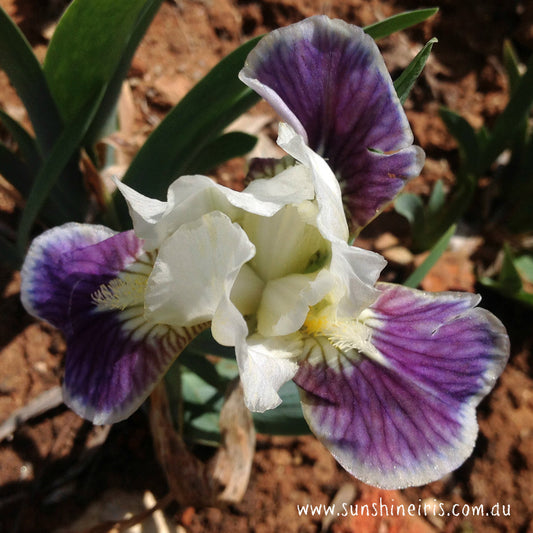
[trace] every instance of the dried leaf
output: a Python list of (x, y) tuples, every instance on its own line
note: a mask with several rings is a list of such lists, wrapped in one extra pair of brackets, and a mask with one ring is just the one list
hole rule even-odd
[(150, 425), (157, 458), (166, 475), (171, 493), (177, 502), (183, 506), (203, 507), (212, 504), (214, 499), (214, 493), (213, 484), (207, 473), (205, 464), (201, 461), (188, 450), (181, 436), (173, 427), (166, 389), (163, 381), (154, 390), (151, 395), (150, 418)]
[(235, 503), (241, 501), (248, 486), (255, 449), (255, 430), (251, 414), (244, 404), (244, 395), (240, 380), (236, 378), (230, 385), (226, 394), (226, 398), (220, 414), (220, 426), (222, 438), (222, 443), (213, 460), (213, 478), (225, 488), (218, 497), (221, 501)]

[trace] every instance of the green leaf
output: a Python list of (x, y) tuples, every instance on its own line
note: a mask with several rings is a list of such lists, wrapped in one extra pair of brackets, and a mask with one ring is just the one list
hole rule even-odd
[(37, 173), (42, 161), (39, 151), (34, 138), (30, 135), (24, 127), (2, 110), (0, 110), (0, 120), (11, 135), (18, 146), (19, 151), (22, 157), (32, 172)]
[(454, 137), (458, 144), (461, 160), (467, 172), (475, 172), (478, 167), (480, 152), (480, 143), (475, 131), (469, 123), (463, 117), (448, 109), (440, 107), (439, 114), (451, 135)]
[(426, 218), (429, 219), (429, 218), (437, 215), (443, 208), (446, 200), (446, 196), (444, 186), (442, 180), (438, 180), (435, 184), (430, 197), (427, 208), (427, 214)]
[(257, 137), (241, 132), (229, 132), (218, 137), (202, 148), (200, 152), (183, 172), (184, 174), (195, 173), (203, 174), (214, 168), (224, 162), (235, 157), (240, 157), (251, 151), (257, 143)]
[(402, 73), (394, 82), (394, 86), (401, 103), (404, 104), (413, 86), (423, 69), (431, 52), (433, 45), (439, 41), (435, 38), (432, 38), (420, 51)]
[(514, 264), (517, 270), (523, 278), (527, 280), (528, 282), (533, 283), (533, 255), (527, 254), (520, 256), (515, 259)]
[(428, 8), (404, 12), (390, 17), (384, 20), (365, 27), (364, 31), (376, 40), (386, 37), (396, 32), (403, 30), (426, 20), (438, 12), (439, 8)]
[(480, 173), (486, 171), (492, 164), (504, 149), (514, 140), (516, 127), (527, 117), (533, 103), (533, 54), (528, 63), (526, 72), (520, 79), (517, 84), (506, 107), (497, 120), (490, 134), (488, 141), (481, 154), (480, 159)]
[(519, 69), (519, 62), (516, 53), (512, 44), (509, 40), (505, 40), (503, 50), (503, 60), (508, 79), (511, 92), (513, 92), (518, 84), (521, 76)]
[[(184, 173), (185, 168), (191, 173), (191, 163), (204, 148), (217, 137), (224, 128), (259, 100), (258, 96), (238, 79), (238, 74), (244, 64), (246, 56), (257, 43), (259, 37), (246, 43), (225, 58), (206, 75), (173, 109), (149, 137), (132, 162), (122, 181), (141, 193), (153, 198), (164, 199), (169, 183)], [(123, 201), (117, 194), (117, 211), (122, 222), (129, 225), (129, 218)]]
[(258, 432), (267, 434), (278, 435), (303, 435), (311, 433), (309, 428), (303, 416), (298, 388), (293, 381), (289, 381), (282, 386), (278, 392), (283, 402), (274, 409), (266, 411), (262, 413), (252, 413), (254, 423)]
[(453, 234), (455, 233), (456, 225), (452, 225), (444, 235), (439, 239), (430, 252), (428, 256), (424, 261), (407, 279), (403, 284), (408, 287), (416, 288), (445, 251)]
[(17, 248), (15, 244), (11, 242), (2, 235), (0, 235), (0, 264), (6, 267), (13, 269), (19, 269), (22, 262), (22, 257), (19, 253)]
[(518, 293), (522, 287), (522, 280), (518, 271), (514, 263), (516, 258), (507, 244), (503, 247), (504, 257), (501, 270), (498, 277), (498, 281), (502, 289), (509, 294)]
[(424, 224), (424, 205), (422, 200), (419, 196), (412, 193), (402, 193), (395, 199), (394, 206), (396, 211), (407, 219), (412, 227)]
[(90, 127), (85, 140), (86, 148), (91, 148), (100, 137), (105, 134), (105, 129), (115, 111), (117, 102), (121, 92), (122, 84), (128, 72), (133, 56), (155, 15), (159, 9), (163, 0), (147, 0), (134, 26), (119, 62), (116, 66), (114, 73), (108, 83), (107, 90), (103, 98), (102, 103)]
[(503, 249), (504, 256), (501, 270), (497, 280), (485, 277), (480, 280), (483, 285), (493, 288), (501, 294), (520, 302), (524, 303), (529, 306), (533, 306), (533, 294), (526, 291), (523, 287), (523, 282), (518, 269), (518, 264), (526, 268), (527, 277), (532, 275), (531, 268), (532, 265), (531, 256), (524, 256), (529, 258), (521, 262), (516, 259), (509, 246), (506, 244)]
[(59, 22), (49, 46), (44, 63), (44, 72), (52, 93), (65, 123), (71, 122), (87, 104), (90, 98), (107, 87), (115, 75), (130, 41), (138, 20), (146, 5), (147, 0), (90, 0), (75, 0), (67, 9)]
[(35, 180), (20, 221), (17, 240), (17, 245), (20, 252), (24, 254), (28, 241), (32, 225), (58, 179), (71, 158), (78, 148), (97, 110), (103, 96), (103, 90), (97, 95), (90, 99), (80, 111), (78, 115), (63, 131), (43, 165)]
[(62, 122), (55, 102), (52, 97), (41, 67), (29, 44), (23, 35), (4, 10), (0, 6), (0, 66), (6, 73), (24, 105), (27, 111), (35, 132), (38, 144), (43, 154), (47, 154), (52, 148), (62, 129)]
[(26, 164), (14, 154), (4, 145), (0, 143), (0, 174), (24, 196), (26, 196), (31, 188), (33, 176), (30, 170)]

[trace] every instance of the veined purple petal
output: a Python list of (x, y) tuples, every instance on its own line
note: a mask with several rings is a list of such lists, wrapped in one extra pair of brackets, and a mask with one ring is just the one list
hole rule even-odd
[(44, 233), (33, 242), (22, 270), (22, 300), (28, 312), (49, 322), (63, 331), (67, 342), (64, 385), (64, 400), (75, 412), (97, 424), (112, 423), (125, 418), (138, 408), (178, 354), (207, 325), (203, 324), (190, 328), (175, 328), (162, 324), (151, 323), (144, 318), (144, 295), (123, 304), (113, 302), (113, 287), (119, 287), (124, 275), (129, 276), (131, 287), (126, 284), (124, 291), (142, 289), (152, 268), (153, 258), (144, 252), (141, 240), (131, 231), (115, 234), (107, 228), (83, 224), (67, 224)]
[(399, 192), (406, 180), (419, 174), (425, 156), (420, 148), (412, 145), (413, 135), (381, 55), (373, 39), (360, 28), (325, 16), (315, 16), (282, 29), (276, 30), (265, 36), (250, 54), (240, 75), (241, 80), (265, 98), (285, 121), (307, 140), (310, 147), (326, 159), (338, 177), (355, 226), (364, 226)]
[(112, 236), (116, 233), (107, 227), (87, 224), (69, 223), (45, 232), (35, 239), (27, 253), (21, 273), (21, 300), (28, 313), (51, 324), (60, 329), (64, 327), (67, 321), (71, 288), (71, 284), (68, 279), (69, 257), (76, 250), (86, 248)]
[(381, 295), (361, 318), (368, 330), (370, 341), (383, 358), (355, 357), (340, 353), (334, 366), (330, 361), (313, 365), (304, 362), (294, 380), (301, 387), (304, 413), (312, 430), (325, 444), (342, 466), (358, 478), (370, 484), (389, 489), (424, 484), (437, 479), (461, 465), (472, 452), (477, 434), (475, 407), (491, 389), (504, 367), (509, 353), (509, 341), (503, 326), (490, 312), (474, 307), (480, 299), (472, 295), (456, 293), (431, 294), (391, 285), (379, 284)]

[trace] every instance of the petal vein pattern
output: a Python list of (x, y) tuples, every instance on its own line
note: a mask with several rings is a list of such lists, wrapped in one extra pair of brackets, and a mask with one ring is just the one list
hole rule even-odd
[[(458, 467), (472, 452), (477, 434), (475, 407), (492, 388), (505, 365), (509, 354), (509, 341), (502, 324), (490, 313), (475, 307), (479, 300), (475, 295), (454, 293), (432, 294), (387, 284), (377, 284), (381, 295), (358, 319), (361, 325), (360, 337), (351, 344), (358, 354), (350, 356), (346, 349), (349, 345), (347, 336), (341, 354), (318, 357), (308, 357), (300, 366), (294, 381), (301, 387), (304, 414), (312, 430), (324, 443), (344, 468), (366, 483), (389, 489), (424, 484), (437, 479)], [(364, 338), (369, 340), (373, 347), (365, 349)]]
[(311, 149), (323, 156), (341, 183), (344, 200), (351, 217), (352, 229), (356, 232), (378, 214), (384, 206), (394, 198), (408, 179), (418, 175), (424, 163), (424, 152), (418, 147), (412, 145), (413, 136), (382, 57), (375, 43), (361, 28), (323, 16), (316, 16), (267, 34), (249, 55), (240, 76), (241, 80), (266, 99), (284, 120), (301, 136)]
[(144, 288), (152, 268), (153, 256), (143, 251), (142, 242), (132, 231), (116, 234), (104, 227), (73, 223), (48, 231), (33, 241), (23, 268), (21, 293), (23, 304), (30, 313), (49, 322), (63, 331), (67, 342), (64, 385), (64, 401), (77, 413), (97, 424), (112, 423), (127, 417), (140, 406), (172, 362), (188, 343), (209, 324), (197, 324), (192, 327), (176, 327), (151, 321), (144, 316)]

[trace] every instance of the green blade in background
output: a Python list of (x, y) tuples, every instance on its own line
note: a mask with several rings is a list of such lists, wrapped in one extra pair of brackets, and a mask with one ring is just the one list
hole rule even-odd
[(403, 284), (404, 286), (414, 288), (418, 287), (418, 286), (426, 275), (442, 255), (446, 249), (449, 243), (451, 238), (454, 234), (457, 226), (454, 223), (447, 231), (436, 243), (431, 250), (428, 256), (424, 261), (407, 279)]
[(375, 40), (377, 40), (388, 36), (394, 33), (408, 28), (422, 22), (437, 13), (440, 8), (428, 8), (404, 12), (390, 17), (384, 20), (365, 27), (363, 30)]
[(401, 103), (404, 104), (414, 84), (421, 73), (431, 52), (433, 45), (439, 41), (435, 38), (432, 38), (420, 51), (402, 73), (394, 82), (394, 86)]
[(512, 142), (516, 128), (527, 116), (530, 111), (533, 104), (533, 54), (527, 64), (527, 69), (515, 86), (512, 94), (507, 106), (499, 116), (493, 128), (490, 133), (488, 141), (481, 154), (480, 159), (480, 173), (486, 171), (492, 164), (503, 150)]
[(257, 142), (257, 137), (241, 132), (234, 131), (221, 135), (205, 146), (202, 149), (197, 155), (194, 160), (189, 163), (188, 167), (183, 170), (183, 174), (196, 173), (205, 173), (227, 160), (245, 155), (253, 149)]
[[(91, 123), (102, 99), (104, 90), (101, 90), (100, 94), (94, 95), (79, 112), (77, 117), (69, 123), (58, 139), (50, 155), (45, 161), (39, 173), (36, 178), (28, 198), (19, 226), (17, 241), (17, 246), (20, 253), (25, 253), (32, 226), (39, 212), (49, 196), (51, 190), (58, 181), (61, 174), (77, 150)], [(70, 206), (64, 206), (66, 210)]]
[(461, 161), (465, 167), (466, 172), (472, 172), (477, 174), (481, 147), (478, 137), (476, 133), (468, 121), (458, 114), (446, 108), (443, 107), (439, 109), (439, 115), (444, 123), (449, 132), (457, 142), (461, 157)]
[(28, 194), (31, 188), (33, 180), (33, 176), (27, 165), (7, 148), (4, 144), (0, 143), (0, 174), (24, 197)]
[(128, 47), (140, 17), (145, 11), (146, 5), (155, 3), (149, 0), (90, 0), (75, 0), (66, 10), (55, 31), (47, 52), (43, 68), (48, 83), (64, 122), (68, 124), (75, 118), (93, 95), (107, 88), (120, 66), (125, 70), (121, 62), (126, 51), (130, 51)]
[(40, 65), (29, 44), (23, 35), (4, 10), (0, 6), (0, 67), (5, 71), (26, 109), (33, 126), (39, 148), (43, 154), (48, 154), (51, 150), (62, 129), (62, 123), (61, 118)]
[[(173, 109), (149, 137), (136, 156), (122, 180), (144, 195), (154, 198), (164, 199), (169, 183), (187, 171), (192, 173), (191, 163), (203, 149), (217, 137), (224, 128), (258, 101), (260, 97), (247, 87), (237, 77), (248, 54), (260, 38), (258, 37), (244, 44), (225, 58), (208, 73)], [(129, 224), (129, 219), (124, 201), (116, 194), (116, 209), (123, 224)]]
[(26, 163), (32, 171), (36, 174), (42, 161), (35, 139), (30, 135), (24, 127), (6, 113), (0, 109), (0, 121), (12, 136), (13, 140), (17, 143), (19, 152)]

